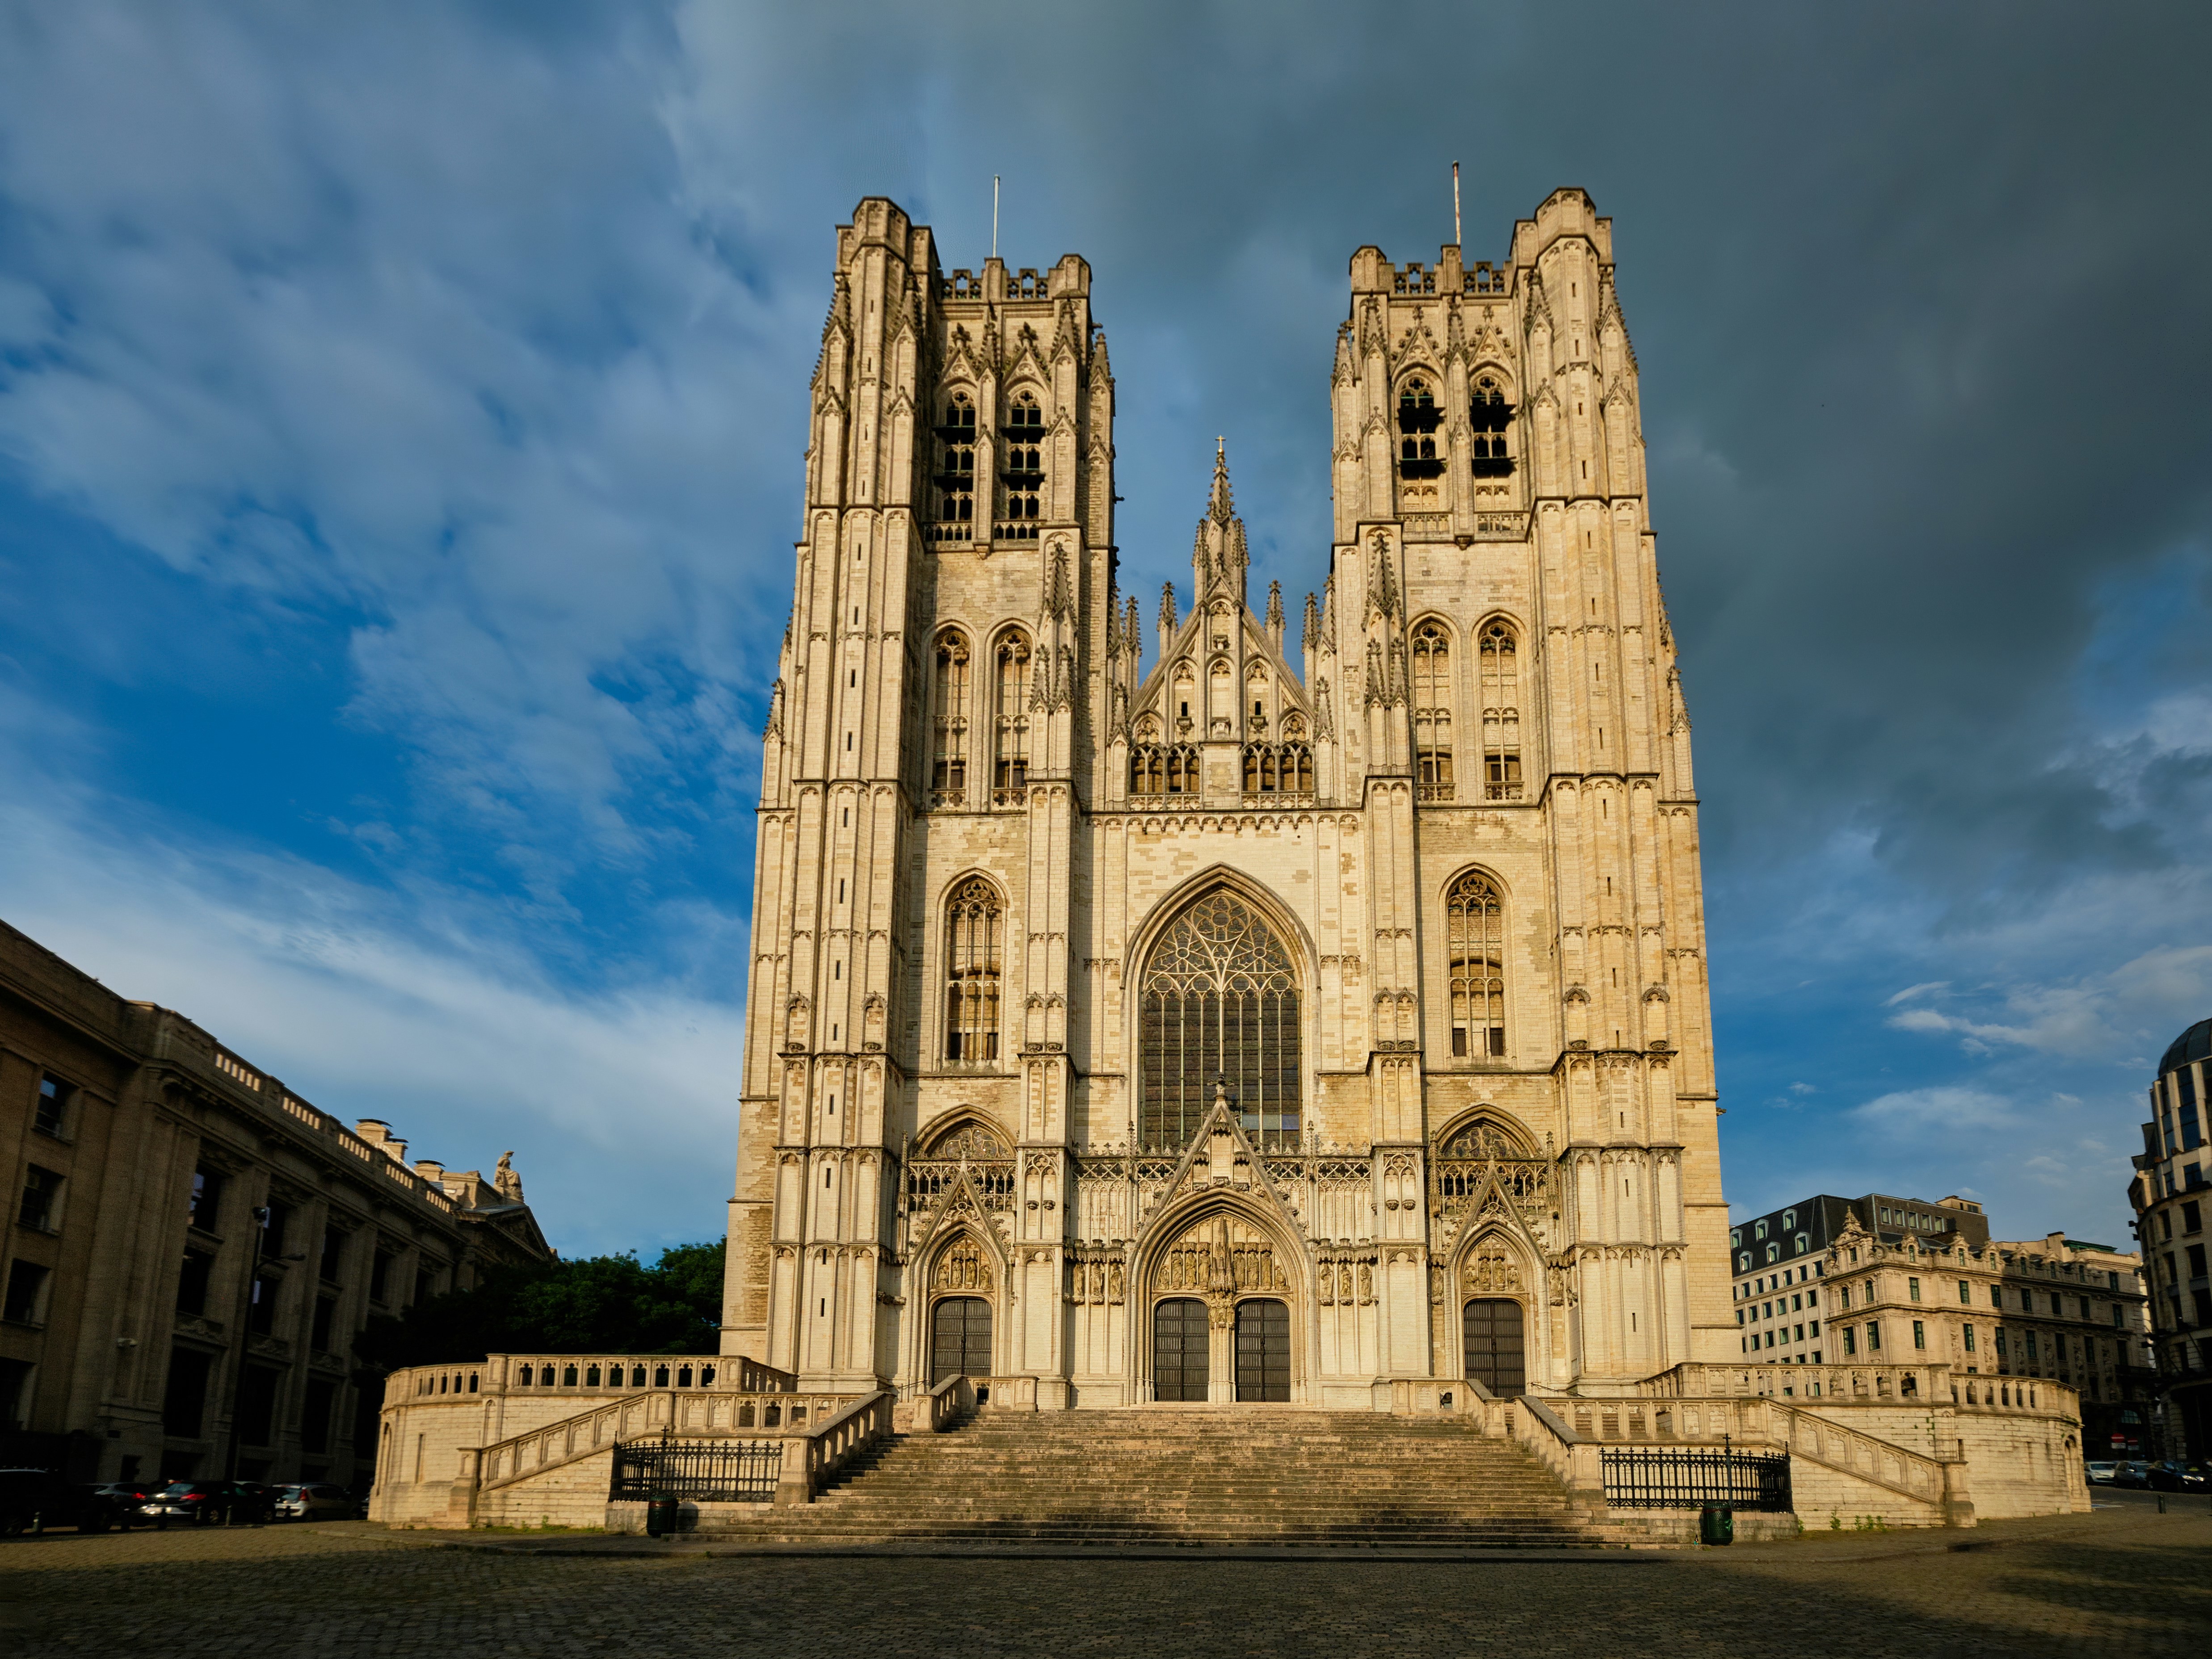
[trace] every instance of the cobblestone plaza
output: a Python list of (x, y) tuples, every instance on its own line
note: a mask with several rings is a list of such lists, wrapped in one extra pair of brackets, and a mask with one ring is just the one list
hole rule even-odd
[(1618, 1551), (1425, 1559), (1267, 1558), (1221, 1552), (1117, 1554), (729, 1557), (696, 1545), (553, 1534), (477, 1537), (395, 1533), (366, 1523), (23, 1539), (0, 1547), (0, 1649), (28, 1659), (76, 1653), (365, 1656), (791, 1655), (1096, 1654), (1786, 1654), (2157, 1655), (2203, 1652), (2212, 1619), (2200, 1565), (2212, 1540), (2212, 1503), (2119, 1493), (2088, 1514), (1989, 1524), (1972, 1534), (1814, 1534), (1797, 1542), (1721, 1551)]

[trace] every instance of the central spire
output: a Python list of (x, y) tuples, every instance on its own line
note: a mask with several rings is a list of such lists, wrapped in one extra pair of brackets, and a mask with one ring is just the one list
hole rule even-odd
[(1198, 523), (1193, 556), (1194, 593), (1200, 602), (1218, 588), (1227, 587), (1242, 605), (1249, 560), (1243, 526), (1235, 514), (1225, 455), (1225, 437), (1218, 437), (1215, 468), (1208, 507)]
[(1225, 526), (1233, 519), (1233, 505), (1225, 457), (1225, 436), (1218, 436), (1216, 462), (1208, 515), (1217, 523)]

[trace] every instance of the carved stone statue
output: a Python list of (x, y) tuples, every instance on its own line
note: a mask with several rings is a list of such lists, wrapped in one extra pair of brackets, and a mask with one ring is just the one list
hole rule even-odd
[(495, 1168), (493, 1184), (501, 1199), (507, 1202), (519, 1203), (523, 1201), (523, 1190), (520, 1177), (512, 1166), (513, 1149), (501, 1153)]

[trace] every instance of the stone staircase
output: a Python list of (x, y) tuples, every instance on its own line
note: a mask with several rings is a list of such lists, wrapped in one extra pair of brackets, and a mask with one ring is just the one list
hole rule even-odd
[(1462, 1419), (1243, 1406), (1171, 1409), (983, 1413), (948, 1433), (902, 1435), (872, 1448), (809, 1506), (713, 1505), (699, 1516), (699, 1532), (753, 1543), (930, 1543), (1266, 1546), (1359, 1547), (1583, 1547), (1609, 1543), (1602, 1502), (1570, 1493), (1550, 1472), (1513, 1445)]

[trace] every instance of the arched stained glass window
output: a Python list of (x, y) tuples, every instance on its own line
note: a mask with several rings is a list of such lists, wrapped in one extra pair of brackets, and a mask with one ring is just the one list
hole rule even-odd
[(1035, 395), (1024, 391), (1015, 395), (1009, 410), (1006, 430), (1006, 444), (1002, 478), (1006, 487), (1006, 517), (1011, 520), (1036, 520), (1041, 514), (1041, 492), (1045, 481), (1043, 441), (1046, 431), (1041, 410)]
[(1449, 637), (1443, 624), (1429, 620), (1414, 629), (1412, 640), (1413, 720), (1418, 780), (1426, 797), (1449, 799), (1453, 784), (1452, 690), (1449, 661)]
[(932, 787), (947, 805), (964, 805), (969, 654), (966, 639), (955, 630), (939, 636), (935, 661)]
[(1455, 880), (1446, 896), (1452, 1054), (1455, 1058), (1501, 1057), (1505, 1054), (1503, 963), (1502, 908), (1497, 890), (1486, 878), (1470, 871)]
[(934, 480), (940, 495), (935, 539), (963, 539), (973, 534), (975, 452), (977, 430), (975, 407), (965, 392), (956, 392), (946, 406), (945, 422), (937, 428), (939, 447), (939, 465)]
[(1255, 1143), (1292, 1144), (1301, 1133), (1299, 994), (1291, 953), (1255, 911), (1231, 891), (1218, 890), (1196, 901), (1171, 924), (1155, 945), (1140, 986), (1141, 1139), (1146, 1146), (1182, 1147), (1211, 1107), (1218, 1079)]
[(1400, 391), (1398, 407), (1401, 477), (1409, 479), (1425, 479), (1438, 477), (1444, 468), (1437, 451), (1437, 432), (1443, 415), (1426, 381), (1418, 376), (1408, 380)]
[(1519, 799), (1522, 793), (1521, 738), (1517, 704), (1517, 641), (1511, 625), (1498, 618), (1482, 629), (1480, 644), (1486, 799), (1492, 800)]
[(1028, 639), (1018, 632), (1010, 632), (1001, 639), (996, 652), (996, 684), (994, 788), (1004, 797), (1026, 788), (1029, 751), (1029, 723), (1027, 716), (1030, 698), (1031, 652)]
[(947, 901), (947, 935), (946, 1059), (957, 1062), (981, 1063), (998, 1058), (1000, 995), (1000, 940), (1004, 915), (997, 890), (982, 877), (971, 877), (957, 884)]

